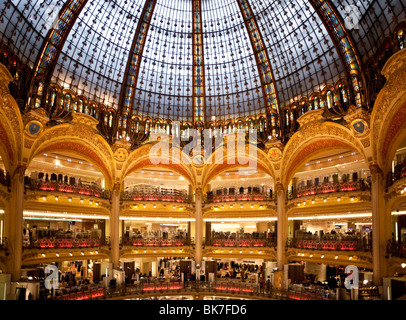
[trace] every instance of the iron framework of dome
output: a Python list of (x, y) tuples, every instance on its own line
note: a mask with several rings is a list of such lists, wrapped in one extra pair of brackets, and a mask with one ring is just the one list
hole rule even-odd
[(219, 128), (226, 132), (238, 129), (258, 128), (261, 143), (273, 137), (285, 141), (298, 129), (297, 119), (306, 112), (316, 109), (326, 109), (325, 116), (337, 122), (350, 107), (372, 109), (374, 94), (383, 84), (371, 64), (371, 53), (383, 35), (390, 35), (392, 31), (391, 45), (399, 47), (404, 45), (404, 4), (397, 0), (364, 0), (357, 3), (359, 23), (354, 29), (346, 28), (345, 21), (351, 13), (347, 9), (353, 4), (348, 0), (140, 0), (95, 0), (36, 1), (2, 0), (0, 11), (0, 35), (2, 43), (1, 62), (8, 66), (15, 80), (11, 85), (11, 91), (24, 113), (33, 109), (44, 108), (52, 124), (70, 121), (72, 112), (86, 113), (98, 120), (101, 134), (111, 143), (125, 136), (135, 147), (148, 139), (148, 133), (154, 130), (170, 133), (177, 131), (184, 132), (189, 128)]

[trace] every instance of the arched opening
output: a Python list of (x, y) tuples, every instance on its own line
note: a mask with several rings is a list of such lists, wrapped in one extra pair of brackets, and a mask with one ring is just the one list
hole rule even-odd
[(288, 213), (288, 247), (299, 249), (326, 250), (342, 251), (346, 253), (353, 251), (366, 251), (371, 250), (372, 240), (372, 209), (369, 201), (365, 201), (370, 194), (371, 180), (371, 173), (363, 155), (347, 148), (336, 148), (338, 149), (320, 152), (308, 158), (306, 162), (294, 173), (288, 187), (288, 197), (292, 205)]
[(94, 164), (81, 157), (65, 152), (53, 152), (38, 155), (32, 159), (25, 173), (24, 183), (27, 196), (23, 216), (23, 246), (27, 248), (47, 249), (54, 248), (62, 248), (97, 247), (105, 243), (108, 236), (108, 227), (109, 212), (104, 206), (110, 201), (110, 190), (106, 189), (106, 182), (105, 177)]
[(205, 222), (205, 234), (206, 244), (217, 246), (270, 246), (275, 244), (275, 231), (276, 233), (274, 202), (276, 198), (274, 180), (269, 174), (259, 169), (252, 170), (246, 169), (240, 170), (236, 168), (227, 170), (218, 174), (206, 185), (205, 196), (205, 204), (206, 212), (204, 220)]
[(46, 265), (51, 264), (55, 265), (61, 273), (60, 284), (80, 283), (100, 282), (99, 266), (107, 261), (102, 249), (108, 243), (109, 231), (109, 213), (108, 206), (111, 195), (106, 182), (107, 178), (94, 162), (89, 162), (86, 156), (81, 156), (68, 150), (40, 153), (33, 157), (25, 172), (25, 199), (22, 224), (23, 232), (23, 246), (25, 254), (23, 261), (22, 278), (28, 278), (38, 276), (43, 273)]

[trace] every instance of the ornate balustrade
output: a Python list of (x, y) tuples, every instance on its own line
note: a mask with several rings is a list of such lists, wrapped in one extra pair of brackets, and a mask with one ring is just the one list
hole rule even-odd
[(29, 243), (25, 242), (22, 244), (26, 248), (38, 248), (45, 249), (62, 248), (60, 249), (67, 248), (86, 248), (99, 247), (108, 243), (106, 240), (97, 238), (42, 238)]
[(127, 245), (139, 247), (161, 247), (180, 246), (184, 246), (192, 244), (186, 239), (180, 238), (182, 239), (172, 239), (152, 238), (148, 239), (138, 238), (132, 238), (128, 239), (122, 239), (121, 243), (124, 245)]
[(219, 247), (276, 247), (276, 240), (277, 239), (274, 238), (270, 239), (213, 239), (210, 241), (206, 241), (206, 245), (209, 245)]
[(140, 201), (156, 201), (169, 202), (186, 203), (190, 202), (187, 194), (182, 192), (176, 193), (177, 192), (172, 193), (160, 192), (123, 192), (121, 195), (121, 200)]
[(288, 292), (287, 292), (289, 301), (290, 300), (336, 300), (336, 295), (329, 290), (325, 290), (320, 288), (314, 288), (312, 289), (305, 287), (294, 285), (289, 285)]
[(244, 201), (276, 201), (275, 197), (271, 197), (269, 194), (265, 193), (247, 193), (245, 194), (232, 194), (210, 195), (206, 195), (205, 198), (205, 203), (214, 203)]
[(342, 251), (356, 251), (363, 250), (365, 251), (370, 250), (370, 245), (366, 243), (363, 243), (361, 239), (356, 238), (342, 239), (324, 239), (317, 238), (313, 239), (287, 239), (287, 247), (295, 248), (300, 249), (319, 250)]
[(296, 192), (290, 192), (287, 197), (290, 199), (313, 195), (330, 193), (337, 192), (355, 191), (358, 190), (364, 191), (369, 189), (369, 185), (362, 180), (360, 181), (350, 181), (346, 182), (334, 183), (323, 184), (318, 186), (302, 187), (297, 189)]
[(155, 293), (159, 295), (178, 293), (183, 295), (194, 294), (198, 293), (212, 295), (224, 294), (244, 296), (251, 299), (256, 297), (260, 298), (271, 299), (288, 300), (292, 299), (299, 300), (336, 300), (335, 294), (330, 290), (325, 290), (318, 288), (312, 291), (301, 288), (300, 289), (289, 287), (289, 290), (279, 290), (274, 288), (270, 285), (261, 285), (230, 281), (225, 282), (221, 281), (208, 282), (194, 281), (188, 281), (184, 282), (178, 281), (153, 281), (151, 282), (141, 282), (137, 284), (126, 285), (114, 287), (97, 287), (78, 290), (71, 290), (68, 292), (57, 293), (55, 297), (50, 299), (59, 300), (81, 300), (119, 298), (133, 297), (134, 296)]
[(111, 195), (110, 191), (99, 188), (95, 186), (83, 185), (72, 185), (63, 183), (53, 182), (46, 182), (38, 181), (40, 182), (31, 181), (27, 188), (34, 190), (47, 191), (53, 191), (67, 193), (77, 194), (89, 196), (104, 199), (110, 199)]

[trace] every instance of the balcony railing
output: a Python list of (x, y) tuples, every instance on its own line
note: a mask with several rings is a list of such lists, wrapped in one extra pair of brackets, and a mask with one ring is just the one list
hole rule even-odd
[(205, 196), (205, 203), (219, 203), (224, 202), (255, 201), (275, 201), (276, 199), (273, 195), (271, 198), (270, 194), (266, 193), (245, 193), (243, 194), (228, 194), (214, 195), (210, 194)]
[(287, 247), (300, 249), (317, 250), (342, 251), (371, 251), (371, 244), (359, 238), (351, 238), (353, 237), (345, 238), (323, 238), (317, 237), (315, 238), (299, 239), (295, 238), (291, 239), (287, 239)]
[(103, 245), (107, 245), (109, 243), (108, 239), (92, 238), (40, 238), (42, 239), (37, 239), (33, 241), (23, 241), (23, 247), (26, 248), (54, 249), (55, 248), (90, 248), (99, 247)]
[(53, 191), (67, 193), (83, 195), (104, 199), (111, 199), (111, 192), (95, 186), (85, 185), (74, 185), (62, 183), (54, 182), (47, 182), (31, 180), (28, 185), (26, 183), (26, 188), (33, 190), (48, 191)]
[(247, 247), (276, 247), (276, 238), (271, 238), (269, 239), (214, 239), (206, 241), (206, 245), (210, 246), (221, 247), (240, 247), (238, 248)]
[(152, 238), (145, 238), (147, 239), (139, 238), (125, 238), (121, 240), (121, 245), (126, 245), (138, 247), (160, 247), (181, 246), (186, 246), (191, 244), (191, 241), (187, 239), (182, 238), (178, 239), (174, 239)]
[(337, 192), (341, 192), (361, 190), (362, 191), (370, 189), (370, 186), (363, 180), (358, 181), (352, 181), (336, 183), (328, 183), (317, 186), (302, 187), (297, 189), (296, 191), (290, 192), (288, 194), (288, 199), (300, 198), (301, 197), (322, 194)]
[(157, 191), (158, 192), (125, 192), (121, 193), (121, 200), (140, 201), (150, 201), (169, 202), (184, 203), (188, 203), (189, 199), (187, 194), (179, 192), (179, 193), (174, 192), (174, 193), (161, 192)]
[(289, 287), (289, 290), (282, 290), (273, 288), (271, 284), (248, 284), (241, 282), (229, 281), (225, 282), (221, 281), (208, 282), (196, 281), (188, 281), (184, 282), (178, 281), (171, 282), (165, 281), (154, 281), (152, 282), (140, 283), (128, 285), (104, 287), (86, 287), (82, 289), (66, 291), (59, 290), (54, 298), (50, 297), (50, 299), (59, 300), (81, 300), (119, 298), (124, 299), (127, 297), (133, 297), (137, 295), (156, 293), (158, 296), (176, 292), (185, 295), (199, 293), (216, 295), (221, 293), (225, 294), (245, 296), (250, 299), (261, 298), (284, 300), (288, 300), (293, 299), (298, 300), (336, 300), (336, 296), (332, 290), (325, 290), (316, 286), (313, 290), (300, 289)]

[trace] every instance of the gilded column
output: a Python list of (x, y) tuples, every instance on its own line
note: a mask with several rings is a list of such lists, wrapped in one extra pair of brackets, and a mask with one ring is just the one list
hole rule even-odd
[(111, 261), (113, 265), (113, 269), (118, 268), (119, 265), (120, 253), (119, 219), (120, 207), (120, 191), (121, 189), (119, 184), (115, 184), (113, 188), (112, 193), (112, 206), (110, 218), (110, 234), (111, 256)]
[(196, 221), (195, 222), (195, 260), (196, 264), (200, 264), (201, 266), (202, 259), (203, 237), (203, 225), (202, 200), (203, 196), (201, 188), (197, 188), (195, 192), (195, 217)]
[(390, 224), (390, 216), (387, 217), (385, 205), (384, 192), (384, 176), (378, 165), (374, 164), (369, 166), (372, 178), (371, 185), (371, 194), (372, 216), (372, 251), (373, 273), (373, 283), (378, 286), (381, 285), (382, 276), (385, 276), (386, 267), (385, 262), (386, 241), (390, 239)]
[(19, 281), (21, 274), (22, 258), (23, 236), (23, 220), (24, 198), (24, 176), (26, 167), (22, 166), (18, 166), (12, 175), (11, 182), (11, 196), (8, 209), (8, 212), (6, 216), (6, 228), (5, 233), (8, 239), (8, 243), (11, 255), (8, 259), (8, 269), (12, 274), (12, 281)]
[(277, 206), (277, 264), (279, 269), (283, 271), (283, 266), (285, 262), (284, 252), (285, 250), (285, 246), (287, 235), (287, 218), (285, 212), (285, 207), (286, 191), (282, 184), (276, 184)]

